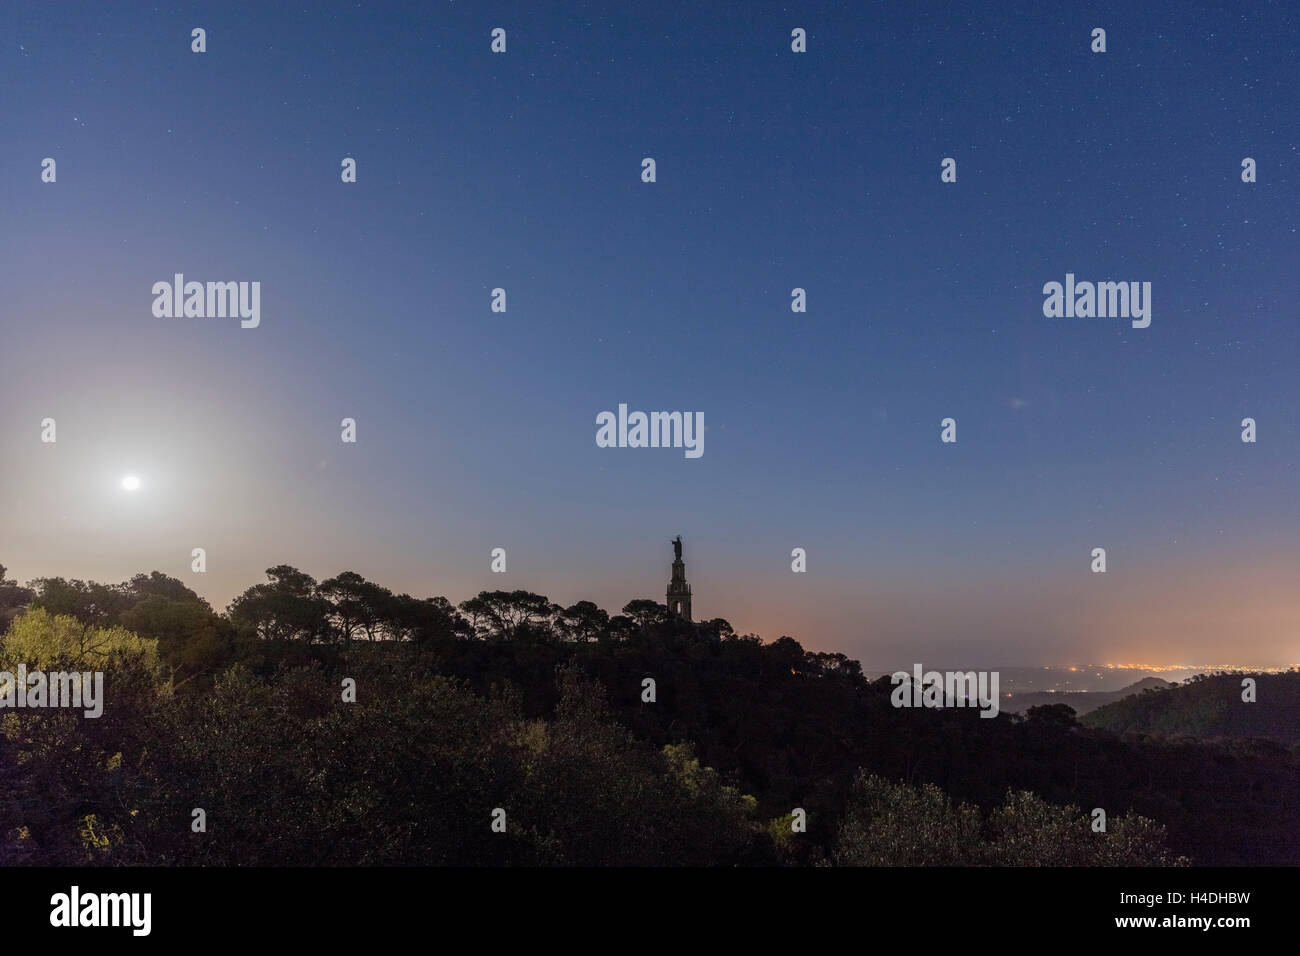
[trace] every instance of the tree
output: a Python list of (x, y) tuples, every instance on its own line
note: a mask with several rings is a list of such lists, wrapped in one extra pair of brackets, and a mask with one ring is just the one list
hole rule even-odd
[(393, 638), (424, 645), (447, 644), (461, 638), (472, 636), (473, 631), (469, 624), (444, 597), (416, 599), (404, 593), (391, 598), (387, 615), (388, 627)]
[(121, 587), (132, 599), (139, 601), (151, 596), (157, 596), (176, 601), (193, 603), (209, 607), (204, 599), (178, 579), (154, 571), (149, 574), (137, 574)]
[(840, 653), (811, 652), (807, 654), (807, 659), (823, 673), (841, 675), (853, 678), (860, 678), (862, 674), (860, 662), (851, 659)]
[(242, 652), (236, 627), (228, 620), (214, 613), (205, 601), (174, 600), (155, 593), (138, 603), (122, 615), (122, 625), (142, 637), (156, 639), (160, 660), (171, 669), (173, 679), (178, 685), (204, 673), (209, 673), (232, 663)]
[(576, 603), (563, 611), (559, 617), (559, 623), (566, 635), (575, 640), (585, 643), (600, 634), (609, 624), (609, 614), (592, 602), (583, 600)]
[(118, 616), (134, 603), (129, 592), (121, 585), (109, 585), (57, 577), (36, 579), (33, 583), (38, 591), (31, 603), (35, 607), (43, 608), (52, 614), (72, 616), (88, 627), (101, 627), (116, 623)]
[(805, 652), (801, 645), (794, 638), (783, 636), (764, 647), (764, 655), (770, 666), (779, 672), (802, 673), (811, 669)]
[(19, 612), (33, 600), (35, 593), (32, 589), (19, 586), (17, 581), (6, 578), (7, 569), (0, 564), (0, 636), (6, 632), (10, 623)]
[(915, 787), (893, 783), (864, 771), (855, 780), (837, 837), (833, 857), (835, 864), (842, 866), (943, 866), (968, 865), (976, 859), (980, 843), (980, 818), (977, 810), (969, 805), (956, 804), (933, 783)]
[(757, 802), (726, 783), (718, 771), (702, 765), (689, 745), (652, 747), (637, 739), (608, 713), (603, 688), (572, 663), (556, 668), (560, 697), (553, 720), (530, 722), (518, 736), (525, 748), (521, 761), (525, 774), (515, 800), (517, 825), (534, 836), (544, 862), (578, 865), (734, 865), (748, 861), (756, 842), (757, 828), (750, 818)]
[(727, 620), (720, 618), (716, 618), (696, 624), (697, 628), (703, 635), (720, 640), (730, 640), (735, 638), (735, 630)]
[(115, 655), (137, 656), (152, 668), (157, 664), (157, 641), (141, 637), (118, 625), (103, 627), (88, 626), (72, 615), (55, 615), (43, 608), (33, 607), (15, 620), (4, 641), (1, 658), (11, 674), (18, 663), (24, 663), (29, 670), (40, 670), (69, 664), (90, 669), (101, 669)]
[(365, 626), (366, 622), (374, 617), (374, 610), (371, 606), (368, 582), (356, 572), (347, 571), (320, 582), (317, 594), (329, 603), (328, 615), (334, 636), (342, 638), (345, 643), (351, 643), (354, 634)]
[(299, 640), (307, 642), (327, 638), (330, 632), (328, 618), (330, 604), (318, 595), (315, 580), (310, 576), (286, 564), (266, 570), (271, 583), (255, 585), (231, 602), (228, 612), (230, 619), (238, 626), (250, 629), (260, 638), (268, 640)]
[(666, 605), (647, 599), (636, 599), (629, 602), (622, 610), (624, 615), (631, 619), (639, 630), (646, 632), (653, 626), (663, 624), (668, 620), (669, 612)]
[(837, 837), (833, 859), (837, 865), (868, 866), (990, 865), (1009, 866), (1181, 866), (1188, 862), (1166, 849), (1164, 828), (1150, 820), (1129, 813), (1115, 822), (1109, 832), (1093, 832), (1089, 818), (1078, 807), (1050, 804), (1032, 792), (1009, 790), (1002, 804), (992, 810), (985, 822), (975, 806), (952, 800), (932, 783), (913, 787), (859, 771)]
[(1174, 855), (1165, 846), (1165, 829), (1152, 821), (1134, 814), (1127, 814), (1113, 821), (1106, 832), (1093, 832), (1090, 819), (1078, 807), (1053, 805), (1029, 791), (1008, 791), (1003, 803), (991, 812), (987, 826), (988, 840), (981, 857), (986, 864), (1008, 866), (1160, 866), (1185, 865), (1187, 861)]
[(551, 621), (560, 611), (558, 605), (553, 604), (544, 596), (522, 590), (511, 591), (485, 591), (461, 604), (460, 608), (470, 619), (479, 636), (511, 640), (525, 630), (531, 633), (544, 633)]
[(1037, 705), (1027, 709), (1025, 716), (1027, 721), (1036, 726), (1044, 728), (1053, 728), (1062, 729), (1080, 727), (1075, 710), (1066, 703)]
[(637, 622), (625, 614), (619, 614), (611, 617), (607, 626), (601, 635), (602, 640), (606, 640), (615, 643), (627, 642), (637, 630)]
[(359, 589), (360, 625), (368, 640), (373, 641), (389, 636), (389, 629), (392, 623), (392, 616), (394, 609), (394, 595), (390, 590), (372, 582), (363, 582)]

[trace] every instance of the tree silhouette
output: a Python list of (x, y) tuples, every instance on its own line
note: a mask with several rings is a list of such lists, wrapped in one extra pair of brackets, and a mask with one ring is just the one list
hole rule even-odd
[[(156, 572), (114, 585), (49, 577), (27, 595), (0, 574), (15, 617), (0, 645), (0, 664), (102, 669), (109, 708), (93, 722), (55, 708), (0, 721), (0, 863), (417, 864), (738, 864), (1167, 865), (1189, 856), (1206, 865), (1300, 864), (1300, 751), (1293, 749), (1300, 672), (1257, 676), (1260, 702), (1240, 704), (1240, 674), (1215, 675), (1094, 711), (1115, 733), (1057, 704), (985, 720), (973, 709), (895, 709), (888, 677), (871, 681), (843, 654), (809, 651), (789, 636), (767, 643), (722, 621), (686, 622), (653, 601), (636, 599), (613, 617), (588, 600), (564, 609), (529, 591), (485, 591), (460, 604), (396, 593), (346, 570), (322, 581), (281, 564), (219, 614), (178, 580)], [(196, 805), (222, 806), (226, 822), (200, 842), (175, 825)], [(483, 807), (506, 807), (511, 821), (507, 834), (490, 834)], [(1080, 806), (1108, 812), (1108, 831), (1094, 834)], [(791, 834), (791, 807), (807, 811), (807, 833)], [(342, 677), (356, 680), (358, 699), (344, 703), (338, 690)], [(646, 677), (657, 681), (653, 706), (641, 697)]]
[(330, 603), (318, 595), (314, 578), (285, 564), (267, 569), (269, 583), (254, 585), (234, 600), (229, 607), (229, 617), (237, 626), (250, 629), (259, 637), (266, 640), (300, 640), (309, 642), (330, 636), (329, 623)]

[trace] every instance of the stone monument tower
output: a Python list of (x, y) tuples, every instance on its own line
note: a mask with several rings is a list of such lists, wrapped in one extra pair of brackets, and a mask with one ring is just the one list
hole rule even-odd
[(672, 564), (671, 578), (667, 588), (667, 596), (666, 603), (670, 614), (687, 621), (692, 621), (691, 602), (691, 590), (685, 579), (685, 567), (682, 558), (682, 542), (679, 534), (672, 542), (675, 554), (675, 559)]

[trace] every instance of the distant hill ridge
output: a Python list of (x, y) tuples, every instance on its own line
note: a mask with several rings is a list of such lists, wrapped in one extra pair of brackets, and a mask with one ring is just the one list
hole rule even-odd
[(1014, 693), (1002, 703), (1001, 710), (1022, 714), (1031, 707), (1055, 704), (1067, 704), (1080, 716), (1133, 695), (1142, 693), (1147, 690), (1163, 690), (1175, 686), (1159, 678), (1149, 677), (1116, 691), (1074, 691), (1054, 692), (1036, 691), (1024, 693)]
[[(1285, 672), (1255, 674), (1240, 672), (1197, 675), (1162, 692), (1132, 694), (1091, 710), (1083, 723), (1087, 726), (1123, 733), (1128, 732), (1167, 736), (1192, 736), (1202, 738), (1258, 738), (1269, 739), (1290, 747), (1300, 746), (1300, 669)], [(1242, 701), (1242, 682), (1248, 676), (1256, 683), (1255, 702)], [(1059, 699), (1064, 695), (1049, 695)]]

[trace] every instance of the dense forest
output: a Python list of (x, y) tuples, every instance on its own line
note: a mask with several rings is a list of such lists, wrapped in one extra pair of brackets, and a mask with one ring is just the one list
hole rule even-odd
[[(114, 585), (49, 577), (21, 586), (0, 572), (0, 671), (102, 671), (105, 703), (99, 719), (65, 708), (0, 710), (0, 864), (440, 865), (1137, 865), (1300, 863), (1300, 748), (1264, 738), (1275, 717), (1240, 717), (1261, 704), (1220, 708), (1205, 725), (1158, 713), (1164, 701), (1182, 702), (1184, 688), (1140, 697), (1141, 722), (1097, 713), (1098, 726), (1083, 726), (1065, 704), (983, 719), (975, 709), (895, 709), (888, 677), (872, 682), (844, 655), (810, 652), (788, 636), (769, 643), (735, 632), (725, 620), (684, 623), (655, 601), (635, 599), (614, 616), (585, 600), (565, 609), (530, 591), (487, 591), (461, 603), (396, 594), (349, 571), (322, 581), (281, 565), (218, 613), (182, 582), (156, 572)], [(1297, 674), (1260, 678), (1260, 697), (1289, 694), (1294, 715)], [(1185, 690), (1240, 701), (1240, 681), (1212, 678)], [(1189, 726), (1228, 740), (1154, 736), (1151, 729), (1187, 734)], [(1105, 830), (1094, 827), (1095, 809), (1105, 810)]]
[[(1276, 741), (1295, 750), (1300, 748), (1300, 670), (1273, 674), (1249, 674), (1234, 672), (1196, 675), (1181, 684), (1166, 689), (1146, 691), (1109, 704), (1083, 717), (1082, 722), (1089, 726), (1120, 732), (1203, 738), (1262, 738)], [(1255, 701), (1248, 703), (1242, 701), (1243, 681), (1247, 676), (1255, 682)]]

